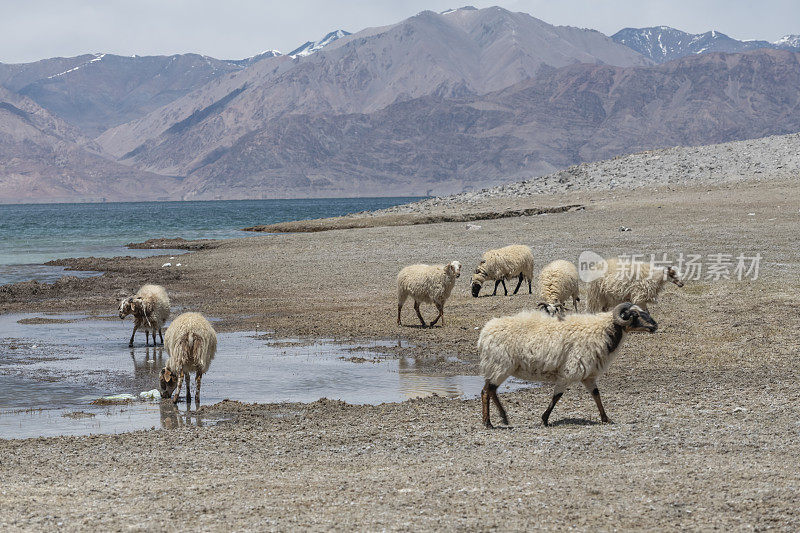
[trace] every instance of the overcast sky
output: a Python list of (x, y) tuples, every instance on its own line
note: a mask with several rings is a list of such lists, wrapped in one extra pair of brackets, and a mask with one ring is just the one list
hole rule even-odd
[[(0, 0), (0, 63), (26, 62), (56, 56), (72, 56), (90, 52), (105, 52), (126, 55), (146, 55), (196, 52), (220, 58), (244, 58), (268, 49), (277, 49), (286, 53), (306, 41), (317, 39), (334, 28), (355, 32), (366, 27), (392, 24), (424, 10), (440, 11), (461, 5), (447, 0), (406, 1), (374, 0), (295, 0), (279, 1), (231, 0), (220, 1), (192, 0)], [(773, 41), (786, 34), (800, 32), (800, 0), (764, 0), (760, 1), (730, 0), (509, 0), (475, 1), (470, 4), (480, 7), (499, 5), (513, 11), (522, 11), (553, 24), (593, 28), (610, 35), (624, 27), (666, 25), (694, 33), (715, 29), (739, 39), (762, 39)]]

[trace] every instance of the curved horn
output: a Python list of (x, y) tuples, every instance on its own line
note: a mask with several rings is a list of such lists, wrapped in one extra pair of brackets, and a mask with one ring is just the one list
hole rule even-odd
[(630, 302), (626, 302), (616, 306), (613, 311), (613, 320), (614, 324), (621, 326), (627, 326), (631, 324), (633, 320), (633, 316), (629, 309), (633, 306)]

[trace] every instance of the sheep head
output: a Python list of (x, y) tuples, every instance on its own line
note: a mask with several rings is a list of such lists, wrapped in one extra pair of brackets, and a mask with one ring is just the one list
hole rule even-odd
[(552, 304), (542, 302), (537, 305), (537, 308), (552, 317), (556, 317), (562, 321), (566, 314), (566, 309), (563, 304), (559, 302)]
[(657, 324), (652, 318), (647, 311), (645, 311), (638, 306), (634, 305), (629, 302), (625, 302), (616, 306), (613, 311), (613, 323), (623, 328), (625, 332), (637, 331), (641, 331), (653, 333), (657, 330)]
[(453, 261), (445, 267), (446, 272), (451, 276), (453, 276), (456, 278), (460, 277), (461, 267), (461, 263), (457, 261)]
[(665, 277), (674, 284), (679, 287), (684, 287), (684, 282), (680, 279), (680, 275), (677, 269), (671, 266), (666, 268), (665, 269)]
[(160, 381), (159, 386), (161, 397), (165, 399), (169, 398), (173, 393), (177, 385), (177, 375), (166, 367), (164, 367), (160, 373)]
[(125, 298), (120, 300), (119, 307), (119, 315), (120, 319), (124, 319), (128, 315), (134, 312), (133, 305), (133, 297)]
[(480, 265), (478, 267), (472, 277), (472, 283), (471, 288), (473, 297), (478, 297), (482, 284), (488, 278), (487, 274), (483, 268), (485, 261), (481, 261)]

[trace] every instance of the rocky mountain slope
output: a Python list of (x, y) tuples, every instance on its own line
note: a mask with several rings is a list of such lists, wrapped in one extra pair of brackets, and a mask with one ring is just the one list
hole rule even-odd
[(0, 203), (23, 202), (129, 200), (167, 198), (171, 197), (179, 184), (179, 180), (145, 172), (107, 160), (95, 151), (96, 147), (75, 128), (46, 111), (31, 100), (0, 87)]
[(758, 49), (775, 49), (795, 51), (800, 51), (800, 35), (787, 35), (773, 43), (762, 40), (738, 40), (718, 31), (710, 31), (700, 34), (691, 34), (666, 26), (658, 26), (643, 28), (625, 28), (611, 36), (614, 41), (627, 46), (659, 64), (690, 55), (708, 52), (722, 52), (735, 53)]
[(678, 147), (647, 151), (600, 161), (580, 164), (537, 178), (449, 196), (429, 198), (421, 201), (357, 215), (362, 217), (392, 214), (424, 214), (439, 213), (443, 208), (483, 202), (492, 198), (518, 198), (580, 190), (611, 190), (619, 188), (663, 188), (680, 185), (707, 184), (768, 179), (795, 179), (800, 173), (800, 133), (742, 141), (691, 147)]
[(487, 95), (452, 98), (429, 96), (398, 103), (376, 112), (317, 116), (293, 115), (270, 121), (264, 128), (247, 134), (184, 180), (180, 191), (187, 198), (266, 196), (338, 196), (356, 190), (361, 194), (445, 194), (541, 175), (584, 161), (592, 161), (647, 149), (712, 143), (800, 131), (800, 53), (765, 50), (742, 54), (703, 54), (656, 67), (627, 68), (581, 64), (542, 72), (535, 78)]
[(50, 59), (28, 64), (0, 64), (0, 85), (29, 98), (50, 112), (78, 128), (87, 136), (95, 137), (107, 129), (140, 117), (204, 85), (218, 76), (241, 70), (241, 66), (233, 63), (195, 54), (164, 56), (141, 56), (127, 57), (108, 54), (95, 54), (68, 58)]
[(460, 9), (443, 15), (427, 11), (391, 26), (367, 29), (338, 39), (313, 55), (292, 59), (285, 56), (264, 60), (241, 72), (218, 78), (201, 89), (140, 119), (105, 132), (97, 139), (103, 149), (130, 164), (154, 172), (187, 176), (214, 161), (252, 132), (262, 130), (275, 119), (292, 116), (376, 112), (392, 104), (427, 96), (458, 98), (499, 90), (536, 75), (544, 67), (560, 67), (576, 63), (607, 64), (626, 66), (649, 64), (649, 60), (595, 31), (553, 26), (523, 13), (513, 13), (497, 7), (478, 10)]

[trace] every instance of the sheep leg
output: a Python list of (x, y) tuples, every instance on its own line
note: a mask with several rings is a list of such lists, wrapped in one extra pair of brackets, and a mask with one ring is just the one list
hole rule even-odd
[(563, 385), (557, 384), (554, 388), (553, 396), (552, 397), (551, 402), (546, 410), (541, 417), (543, 422), (544, 427), (549, 425), (549, 418), (556, 404), (562, 396), (565, 389)]
[(532, 280), (529, 278), (528, 280), (529, 294), (532, 294)]
[[(164, 343), (162, 330), (160, 327), (159, 330), (158, 329), (161, 345), (163, 346)], [(155, 344), (155, 334), (154, 336), (154, 346)]]
[(507, 287), (505, 283), (505, 279), (501, 280), (502, 285), (504, 289), (504, 292), (507, 297), (508, 293)]
[(611, 422), (604, 409), (601, 399), (599, 391), (597, 387), (594, 379), (584, 380), (583, 383), (586, 388), (591, 394), (597, 406), (601, 419), (602, 423), (607, 423)]
[(196, 374), (196, 383), (195, 402), (196, 406), (199, 406), (200, 398), (200, 390), (201, 386), (202, 372), (198, 371)]
[(442, 319), (442, 326), (444, 326), (443, 311), (443, 305), (437, 304), (435, 304), (437, 308), (438, 312), (438, 314), (436, 318), (433, 322), (429, 323), (431, 328), (437, 323), (440, 318)]
[(493, 293), (492, 292), (492, 296), (495, 296), (497, 292), (497, 289), (498, 287), (501, 282), (501, 280), (496, 280)]
[(489, 388), (491, 385), (489, 381), (487, 380), (481, 392), (482, 408), (482, 418), (485, 429), (492, 429), (495, 427), (491, 424), (490, 417), (490, 397)]
[(135, 324), (133, 330), (129, 343), (129, 347), (133, 347), (135, 334), (138, 328), (138, 325)]
[(187, 371), (186, 376), (186, 401), (187, 409), (190, 404), (191, 400), (190, 383), (190, 375)]
[(501, 403), (497, 391), (498, 385), (489, 385), (489, 393), (491, 398), (494, 402), (500, 414), (501, 420), (504, 425), (509, 425), (509, 424), (506, 412)]
[(180, 373), (178, 376), (178, 380), (175, 392), (174, 391), (173, 402), (175, 404), (177, 404), (184, 378), (184, 373), (182, 369)]
[(149, 330), (145, 330), (146, 336), (146, 346), (149, 346)]
[(516, 295), (519, 289), (522, 284), (524, 277), (525, 276), (521, 273), (519, 276), (519, 280), (517, 285), (513, 292), (514, 295)]
[(420, 302), (415, 300), (414, 307), (414, 309), (423, 327), (427, 325), (420, 311)]
[(406, 297), (402, 296), (401, 296), (398, 301), (398, 305), (397, 324), (402, 326), (401, 321), (401, 311), (404, 304), (406, 300)]

